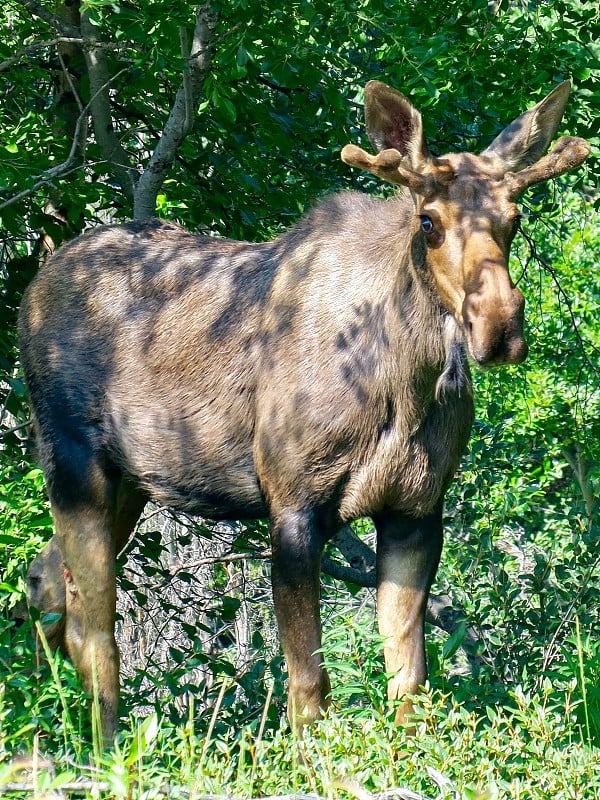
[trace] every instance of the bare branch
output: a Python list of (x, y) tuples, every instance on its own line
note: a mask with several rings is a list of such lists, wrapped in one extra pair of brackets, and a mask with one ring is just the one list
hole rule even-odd
[[(55, 797), (67, 797), (63, 793), (67, 791), (81, 793), (89, 791), (94, 793), (105, 792), (109, 792), (111, 788), (111, 784), (105, 781), (85, 780), (76, 780), (76, 781), (61, 783), (60, 786), (61, 792)], [(31, 794), (31, 796), (46, 797), (55, 796), (48, 794), (40, 794), (40, 790), (38, 786), (32, 782), (15, 782), (13, 783), (7, 783), (0, 787), (0, 794), (6, 794), (15, 792)]]
[(62, 53), (59, 50), (58, 55), (63, 73), (68, 84), (70, 91), (76, 102), (80, 112), (80, 114), (84, 112), (84, 107), (76, 87), (69, 71), (65, 63)]
[(188, 571), (203, 566), (212, 565), (220, 563), (230, 563), (240, 561), (256, 559), (259, 560), (269, 559), (271, 556), (271, 550), (266, 550), (253, 553), (237, 553), (203, 558), (188, 562), (173, 567), (169, 570), (171, 577), (183, 571)]
[(0, 63), (0, 73), (6, 71), (23, 58), (29, 55), (37, 50), (55, 46), (60, 43), (70, 43), (82, 45), (86, 42), (82, 37), (71, 37), (61, 36), (53, 39), (34, 43), (23, 48), (13, 56)]
[[(134, 218), (147, 218), (155, 215), (156, 197), (167, 173), (176, 157), (179, 146), (193, 125), (194, 111), (197, 105), (204, 79), (208, 71), (212, 55), (217, 17), (209, 3), (198, 5), (191, 50), (191, 54), (187, 60), (181, 85), (178, 90), (170, 113), (154, 152), (136, 187), (134, 203)], [(187, 50), (184, 44), (184, 59)]]
[(32, 418), (29, 418), (28, 420), (6, 430), (0, 431), (0, 436), (8, 436), (30, 426), (33, 422)]

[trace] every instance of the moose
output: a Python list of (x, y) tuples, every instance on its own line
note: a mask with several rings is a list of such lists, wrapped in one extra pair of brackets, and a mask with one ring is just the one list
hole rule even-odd
[(52, 644), (65, 647), (88, 688), (97, 687), (104, 735), (109, 741), (118, 728), (119, 656), (114, 634), (116, 594), (115, 561), (148, 500), (215, 519), (269, 518), (272, 549), (272, 587), (277, 624), (289, 674), (288, 717), (298, 731), (327, 709), (330, 683), (322, 662), (319, 599), (320, 562), (323, 546), (341, 525), (360, 517), (371, 516), (377, 533), (377, 605), (391, 700), (397, 701), (397, 723), (411, 713), (409, 698), (426, 681), (424, 618), (428, 595), (442, 551), (442, 499), (468, 441), (474, 413), (469, 361), (482, 366), (520, 363), (525, 359), (524, 298), (509, 276), (507, 255), (521, 219), (515, 200), (530, 186), (578, 167), (591, 151), (584, 139), (563, 137), (544, 155), (558, 129), (571, 87), (567, 80), (504, 129), (483, 152), (432, 156), (425, 141), (420, 114), (403, 94), (377, 80), (365, 86), (365, 128), (376, 155), (350, 144), (342, 149), (342, 160), (402, 188), (387, 201), (349, 190), (324, 200), (272, 242), (252, 243), (191, 234), (177, 225), (153, 219), (99, 227), (64, 245), (40, 270), (24, 296), (19, 320), (22, 360), (56, 534), (30, 571), (31, 597), (64, 614)]

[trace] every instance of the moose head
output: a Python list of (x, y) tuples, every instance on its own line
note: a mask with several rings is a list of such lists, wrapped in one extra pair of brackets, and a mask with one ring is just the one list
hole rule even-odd
[(530, 185), (546, 181), (578, 166), (590, 152), (589, 144), (578, 137), (559, 138), (549, 155), (544, 155), (559, 126), (571, 87), (570, 81), (562, 82), (545, 98), (514, 121), (480, 154), (459, 153), (433, 157), (424, 139), (421, 115), (401, 93), (378, 81), (369, 81), (365, 91), (366, 130), (378, 155), (371, 155), (355, 145), (346, 145), (341, 154), (346, 163), (362, 168), (388, 182), (406, 187), (412, 192), (421, 232), (425, 235), (426, 259), (441, 299), (464, 333), (471, 356), (479, 365), (516, 364), (524, 361), (528, 350), (523, 331), (524, 297), (514, 285), (508, 271), (508, 253), (521, 216), (515, 201)]

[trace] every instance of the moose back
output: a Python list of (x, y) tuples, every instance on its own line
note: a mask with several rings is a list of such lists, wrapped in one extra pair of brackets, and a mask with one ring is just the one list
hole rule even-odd
[(297, 729), (319, 716), (328, 703), (329, 681), (320, 656), (319, 573), (322, 546), (343, 522), (371, 515), (377, 531), (377, 601), (391, 699), (398, 699), (398, 721), (411, 709), (404, 696), (417, 690), (426, 677), (423, 623), (427, 600), (442, 548), (442, 501), (470, 434), (473, 406), (467, 352), (478, 365), (520, 363), (528, 353), (523, 332), (524, 298), (508, 276), (508, 252), (520, 218), (514, 201), (527, 187), (579, 166), (590, 150), (583, 140), (564, 137), (544, 156), (560, 122), (571, 85), (566, 81), (505, 129), (482, 154), (431, 155), (424, 140), (420, 114), (402, 94), (374, 80), (365, 91), (366, 128), (376, 156), (350, 144), (342, 152), (343, 160), (404, 188), (387, 202), (348, 191), (315, 206), (297, 225), (270, 243), (254, 244), (191, 234), (173, 224), (150, 220), (99, 228), (62, 247), (42, 268), (25, 295), (20, 316), (21, 353), (57, 537), (30, 571), (31, 580), (53, 582), (50, 609), (65, 614), (56, 643), (65, 647), (90, 690), (96, 680), (105, 737), (110, 738), (118, 726), (119, 658), (115, 637), (115, 556), (130, 536), (147, 499), (213, 518), (271, 518), (273, 602), (289, 674), (288, 713)]

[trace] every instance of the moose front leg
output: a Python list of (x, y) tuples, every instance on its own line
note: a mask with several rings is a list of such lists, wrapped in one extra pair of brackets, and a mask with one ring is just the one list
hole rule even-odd
[[(390, 676), (388, 687), (388, 699), (401, 700), (408, 694), (414, 694), (424, 684), (427, 674), (424, 633), (424, 620), (430, 588), (438, 567), (442, 546), (441, 504), (439, 509), (425, 518), (413, 519), (397, 512), (386, 512), (374, 518), (377, 534), (377, 599), (379, 630), (383, 637), (386, 670)], [(399, 725), (413, 709), (410, 701), (405, 700), (398, 705), (395, 720)]]
[(322, 663), (322, 656), (318, 651), (321, 647), (320, 598), (320, 563), (323, 541), (311, 512), (286, 512), (274, 516), (271, 525), (272, 553), (272, 582), (275, 610), (282, 647), (287, 663), (289, 679), (288, 698), (288, 716), (292, 728), (301, 733), (303, 726), (317, 719), (327, 706), (330, 687), (329, 679)]

